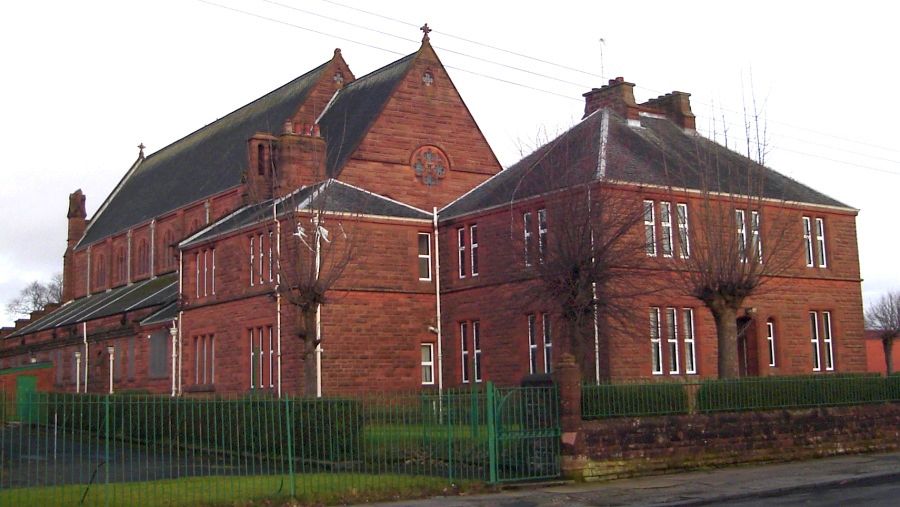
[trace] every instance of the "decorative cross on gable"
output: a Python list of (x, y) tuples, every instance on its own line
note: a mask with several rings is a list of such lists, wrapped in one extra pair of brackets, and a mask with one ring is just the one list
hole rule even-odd
[(341, 84), (343, 83), (344, 79), (342, 72), (338, 71), (334, 74), (333, 79), (333, 81), (340, 85)]
[(429, 34), (432, 30), (433, 29), (429, 28), (427, 23), (426, 23), (419, 29), (424, 33), (422, 41), (424, 42), (430, 40), (429, 35)]

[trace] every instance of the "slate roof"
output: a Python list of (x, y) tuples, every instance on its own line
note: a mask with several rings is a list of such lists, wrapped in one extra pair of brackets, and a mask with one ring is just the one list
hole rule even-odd
[(57, 327), (61, 327), (135, 310), (177, 302), (178, 282), (177, 273), (171, 273), (166, 275), (83, 297), (69, 302), (8, 336), (13, 337)]
[(241, 208), (187, 238), (179, 244), (179, 248), (186, 248), (244, 228), (272, 218), (272, 208), (274, 203), (277, 215), (281, 216), (293, 210), (316, 210), (341, 213), (360, 214), (408, 219), (431, 220), (433, 214), (333, 179), (330, 179), (310, 186), (304, 187), (282, 198), (271, 199)]
[(92, 220), (78, 246), (87, 245), (190, 203), (239, 185), (247, 163), (246, 141), (257, 131), (277, 132), (285, 120), (293, 116), (305, 99), (329, 62), (318, 67), (254, 101), (148, 156), (126, 175)]
[(328, 177), (337, 177), (349, 158), (357, 148), (399, 83), (405, 76), (417, 53), (413, 53), (355, 80), (344, 87), (338, 92), (319, 120), (320, 131), (327, 142), (326, 161), (326, 168)]
[[(640, 126), (629, 125), (625, 119), (610, 111), (606, 153), (606, 179), (617, 181), (741, 194), (747, 194), (747, 174), (751, 169), (761, 180), (762, 196), (774, 199), (848, 208), (848, 206), (834, 199), (697, 134), (687, 133), (667, 119), (640, 116)], [(597, 177), (600, 150), (602, 113), (598, 110), (558, 137), (448, 205), (439, 212), (441, 221), (574, 185), (588, 182)], [(698, 168), (698, 152), (711, 161)]]

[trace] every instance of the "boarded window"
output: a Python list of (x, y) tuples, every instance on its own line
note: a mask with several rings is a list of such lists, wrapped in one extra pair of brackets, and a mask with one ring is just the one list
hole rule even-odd
[(168, 376), (168, 363), (167, 359), (169, 336), (168, 330), (163, 329), (153, 333), (150, 337), (150, 355), (149, 370), (148, 374), (150, 378), (164, 378)]

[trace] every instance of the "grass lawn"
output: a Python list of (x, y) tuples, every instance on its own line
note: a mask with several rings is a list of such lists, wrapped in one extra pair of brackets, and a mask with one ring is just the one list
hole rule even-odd
[[(467, 480), (451, 486), (446, 479), (435, 477), (411, 476), (383, 474), (376, 475), (360, 474), (304, 474), (295, 476), (295, 500), (290, 498), (290, 475), (256, 476), (209, 476), (144, 482), (112, 483), (107, 486), (96, 484), (90, 487), (82, 505), (93, 506), (191, 506), (262, 505), (329, 504), (415, 498), (482, 489), (482, 483)], [(49, 507), (60, 505), (79, 505), (86, 488), (83, 484), (59, 486), (9, 489), (0, 490), (0, 505)]]

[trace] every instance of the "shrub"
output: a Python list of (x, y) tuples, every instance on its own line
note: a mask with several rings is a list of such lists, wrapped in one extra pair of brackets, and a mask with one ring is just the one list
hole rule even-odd
[(583, 387), (582, 396), (582, 409), (583, 419), (612, 417), (683, 414), (688, 412), (688, 399), (684, 384), (679, 383), (644, 383), (640, 384), (612, 384), (588, 385)]

